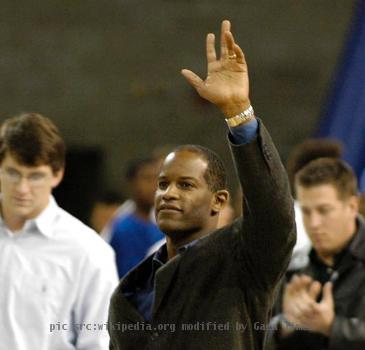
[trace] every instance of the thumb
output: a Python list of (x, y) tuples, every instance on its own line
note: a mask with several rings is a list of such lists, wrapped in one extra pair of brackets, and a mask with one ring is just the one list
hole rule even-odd
[(191, 71), (186, 69), (182, 69), (181, 72), (181, 73), (187, 80), (191, 85), (197, 89), (199, 89), (203, 82), (203, 80), (197, 75)]
[(334, 303), (333, 296), (332, 292), (333, 286), (332, 282), (326, 282), (323, 288), (323, 295), (321, 303), (324, 303), (333, 305)]

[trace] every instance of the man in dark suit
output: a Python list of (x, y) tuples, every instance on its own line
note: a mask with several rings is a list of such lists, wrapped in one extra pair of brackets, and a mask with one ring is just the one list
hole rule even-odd
[(230, 130), (229, 134), (230, 144), (244, 195), (243, 203), (245, 218), (240, 218), (231, 225), (216, 230), (218, 217), (228, 198), (223, 164), (215, 153), (201, 146), (188, 145), (178, 147), (167, 156), (160, 172), (155, 200), (157, 223), (166, 236), (167, 244), (126, 275), (112, 297), (109, 318), (109, 330), (111, 337), (111, 349), (228, 349), (262, 349), (272, 302), (274, 288), (286, 269), (295, 240), (295, 226), (292, 200), (286, 175), (276, 150), (262, 122), (255, 118), (250, 102), (247, 68), (243, 52), (235, 42), (228, 21), (223, 21), (221, 31), (221, 58), (217, 59), (214, 44), (214, 34), (207, 34), (208, 75), (205, 82), (191, 71), (183, 70), (182, 74), (196, 89), (201, 96), (219, 107), (225, 116)]

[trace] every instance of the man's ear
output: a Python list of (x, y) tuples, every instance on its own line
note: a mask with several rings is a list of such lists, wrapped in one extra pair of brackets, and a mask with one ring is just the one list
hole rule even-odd
[(226, 190), (219, 190), (214, 193), (212, 201), (211, 212), (212, 216), (217, 215), (229, 200), (229, 192)]
[(51, 183), (52, 189), (57, 187), (62, 180), (64, 175), (64, 170), (63, 168), (59, 170), (58, 171), (53, 173), (52, 184)]
[(358, 212), (359, 212), (359, 208), (360, 200), (359, 196), (354, 196), (356, 195), (352, 196), (351, 196), (348, 201), (350, 207), (355, 216), (357, 216)]

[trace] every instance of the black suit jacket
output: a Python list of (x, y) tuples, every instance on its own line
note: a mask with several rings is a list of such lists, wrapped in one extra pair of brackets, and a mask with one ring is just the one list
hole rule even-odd
[(152, 257), (148, 258), (129, 273), (122, 281), (112, 296), (109, 316), (110, 348), (115, 350), (130, 349), (209, 350), (262, 349), (275, 286), (285, 271), (295, 242), (295, 225), (292, 200), (286, 174), (270, 137), (263, 125), (259, 122), (258, 136), (250, 143), (243, 145), (230, 145), (243, 191), (244, 195), (243, 205), (244, 217), (198, 241), (198, 243), (172, 259), (157, 271), (155, 279), (155, 297), (151, 322), (146, 322), (138, 312), (123, 295), (123, 291), (138, 288), (151, 272)]

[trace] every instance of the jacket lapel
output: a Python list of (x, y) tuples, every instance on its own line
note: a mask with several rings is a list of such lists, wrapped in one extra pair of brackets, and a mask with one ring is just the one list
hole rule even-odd
[(140, 321), (142, 322), (146, 320), (143, 317), (134, 306), (130, 303), (126, 297), (126, 295), (131, 294), (136, 294), (137, 290), (141, 288), (150, 276), (152, 270), (151, 268), (152, 264), (153, 254), (140, 263), (136, 268), (132, 270), (122, 279), (120, 291), (119, 296), (119, 304), (122, 306), (123, 310), (129, 310), (126, 312), (124, 312), (126, 318), (134, 322)]
[(163, 300), (163, 299), (167, 292), (170, 286), (173, 281), (182, 257), (185, 254), (183, 253), (177, 255), (165, 264), (156, 272), (155, 281), (155, 297), (153, 305), (152, 319), (155, 315)]

